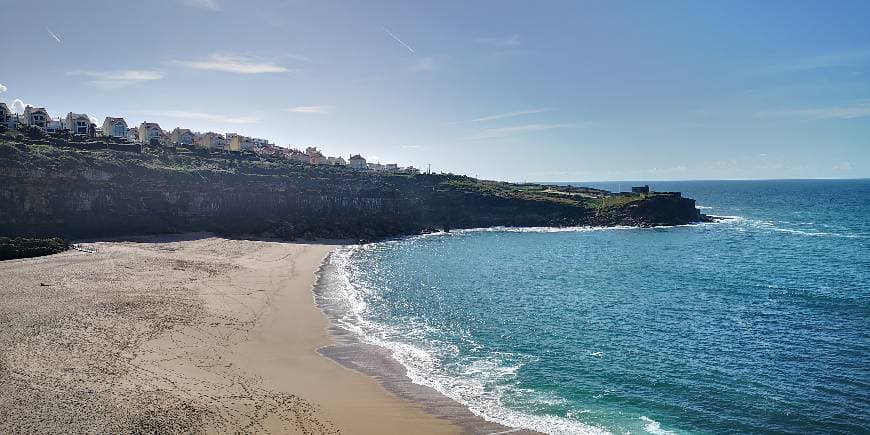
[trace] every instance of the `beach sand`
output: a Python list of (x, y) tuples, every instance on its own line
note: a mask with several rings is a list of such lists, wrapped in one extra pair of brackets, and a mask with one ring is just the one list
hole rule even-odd
[(0, 433), (126, 433), (130, 432), (436, 434), (460, 433), (463, 429), (449, 420), (429, 415), (421, 406), (384, 389), (374, 378), (352, 371), (317, 353), (319, 348), (330, 345), (327, 319), (314, 303), (311, 290), (317, 268), (334, 245), (231, 240), (198, 234), (182, 236), (137, 238), (124, 241), (83, 243), (81, 247), (94, 252), (71, 251), (46, 257), (0, 262)]

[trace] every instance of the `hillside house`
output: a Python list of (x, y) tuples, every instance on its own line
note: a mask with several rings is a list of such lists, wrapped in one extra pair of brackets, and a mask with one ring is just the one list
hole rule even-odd
[(53, 119), (49, 118), (49, 119), (46, 123), (45, 127), (45, 131), (49, 133), (54, 133), (63, 131), (65, 129), (65, 125), (63, 121), (59, 118), (57, 119)]
[(300, 163), (306, 163), (306, 164), (310, 162), (310, 157), (308, 154), (304, 153), (297, 149), (290, 149), (288, 158), (293, 161)]
[(14, 118), (8, 107), (5, 103), (0, 102), (0, 125), (7, 127), (11, 127), (12, 122)]
[(358, 155), (351, 155), (349, 158), (349, 167), (353, 169), (364, 170), (368, 169), (366, 161), (361, 155), (357, 154)]
[(69, 112), (63, 122), (63, 128), (64, 128), (74, 135), (79, 136), (89, 136), (90, 118), (85, 114)]
[(327, 158), (327, 164), (334, 166), (346, 166), (347, 162), (341, 157), (333, 157), (331, 156)]
[(109, 117), (105, 117), (102, 127), (102, 136), (107, 137), (111, 137), (121, 139), (126, 139), (128, 136), (128, 127), (126, 122), (123, 118)]
[(133, 126), (135, 127), (132, 127), (128, 128), (127, 133), (127, 140), (134, 143), (138, 142), (138, 127)]
[(222, 151), (228, 149), (228, 143), (225, 136), (221, 134), (213, 132), (207, 132), (202, 135), (198, 143), (197, 142), (197, 147), (204, 149), (211, 150), (218, 150)]
[(189, 146), (195, 144), (195, 135), (191, 130), (177, 127), (172, 130), (169, 141), (177, 146)]
[(328, 159), (315, 147), (306, 147), (306, 154), (308, 155), (309, 159), (308, 163), (314, 165), (324, 165), (328, 164)]
[(230, 151), (237, 152), (249, 150), (253, 149), (254, 145), (250, 138), (234, 133), (227, 133), (228, 145)]
[(158, 123), (142, 122), (138, 129), (138, 139), (141, 144), (147, 145), (152, 143), (152, 141), (160, 142), (160, 139), (163, 132)]
[(50, 120), (50, 118), (45, 108), (33, 107), (28, 105), (26, 106), (22, 117), (21, 122), (26, 125), (40, 128), (44, 130)]

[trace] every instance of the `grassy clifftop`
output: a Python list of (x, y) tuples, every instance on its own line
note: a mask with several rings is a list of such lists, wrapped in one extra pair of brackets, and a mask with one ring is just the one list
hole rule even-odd
[(301, 165), (272, 156), (147, 149), (97, 141), (76, 142), (47, 138), (29, 138), (8, 133), (0, 134), (0, 235), (59, 236), (71, 237), (204, 230), (238, 234), (247, 233), (273, 235), (281, 237), (328, 237), (369, 239), (417, 233), (428, 230), (496, 226), (641, 225), (685, 224), (700, 218), (692, 200), (669, 196), (615, 196), (597, 189), (488, 181), (450, 174), (398, 174), (357, 171), (342, 167)]

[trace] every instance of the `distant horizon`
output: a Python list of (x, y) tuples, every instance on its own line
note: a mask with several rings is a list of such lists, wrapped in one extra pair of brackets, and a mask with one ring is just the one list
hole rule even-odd
[[(674, 180), (727, 179), (846, 179), (870, 177), (870, 25), (870, 2), (845, 0), (835, 3), (807, 0), (786, 5), (773, 2), (614, 2), (557, 1), (540, 4), (513, 1), (445, 2), (417, 4), (390, 0), (369, 4), (266, 0), (242, 3), (225, 0), (161, 0), (147, 3), (98, 0), (84, 4), (49, 0), (45, 2), (11, 2), (3, 7), (0, 26), (17, 41), (6, 47), (0, 69), (0, 100), (13, 108), (29, 104), (46, 107), (53, 118), (73, 111), (94, 117), (123, 116), (132, 124), (146, 121), (200, 131), (230, 132), (266, 139), (285, 147), (316, 146), (329, 155), (361, 154), (369, 160), (503, 180), (650, 179)], [(134, 22), (117, 17), (171, 17)]]
[(718, 181), (863, 181), (865, 180), (870, 181), (870, 177), (858, 177), (856, 178), (763, 178), (741, 179), (690, 179), (646, 180), (642, 179), (630, 180), (605, 180), (583, 181), (527, 181), (530, 183), (547, 184), (554, 183), (566, 184), (564, 183), (627, 183), (636, 182), (640, 183), (673, 182), (695, 182)]

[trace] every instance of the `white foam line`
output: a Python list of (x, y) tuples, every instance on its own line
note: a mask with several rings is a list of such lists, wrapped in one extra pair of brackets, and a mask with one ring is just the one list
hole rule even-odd
[[(529, 360), (529, 356), (499, 353), (479, 362), (486, 367), (476, 371), (480, 376), (453, 376), (438, 371), (439, 358), (432, 353), (438, 351), (452, 353), (458, 352), (458, 348), (446, 346), (442, 343), (429, 343), (433, 348), (428, 350), (406, 342), (409, 338), (409, 330), (398, 330), (394, 327), (367, 319), (368, 307), (365, 296), (374, 291), (353, 280), (353, 265), (350, 259), (355, 252), (374, 249), (376, 245), (372, 244), (336, 250), (329, 258), (338, 272), (340, 287), (339, 292), (346, 300), (348, 311), (337, 321), (341, 326), (358, 335), (362, 341), (382, 347), (406, 369), (406, 376), (414, 383), (432, 388), (444, 395), (466, 406), (472, 413), (490, 421), (521, 430), (525, 429), (552, 434), (607, 434), (604, 429), (586, 424), (580, 421), (551, 415), (530, 415), (509, 408), (501, 404), (502, 395), (513, 386), (502, 385), (493, 390), (488, 390), (487, 385), (507, 379)], [(417, 325), (431, 331), (431, 325)], [(403, 337), (400, 342), (392, 337)]]

